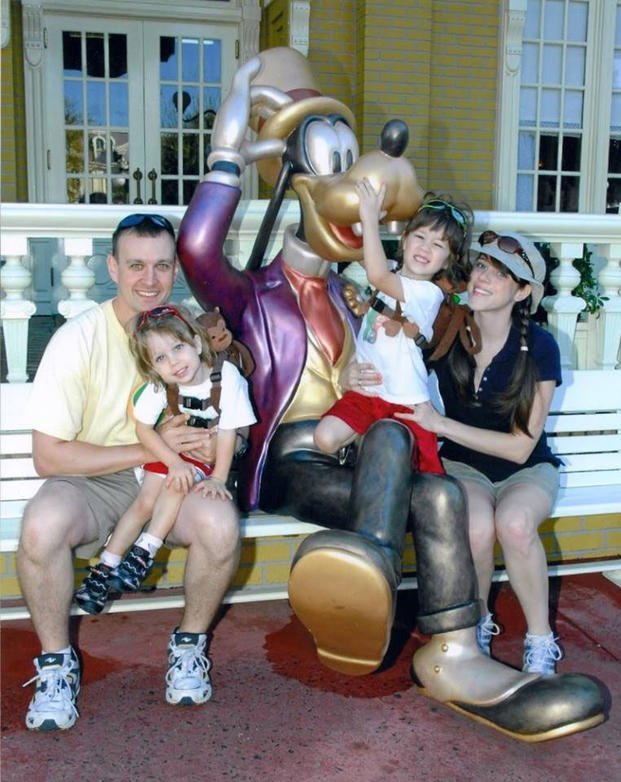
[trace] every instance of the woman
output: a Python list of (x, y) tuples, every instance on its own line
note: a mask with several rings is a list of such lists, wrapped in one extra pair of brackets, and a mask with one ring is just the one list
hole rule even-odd
[[(468, 496), (470, 541), (477, 574), (480, 598), (487, 604), (494, 568), (494, 546), (496, 539), (501, 546), (509, 578), (528, 623), (524, 646), (523, 670), (548, 675), (555, 673), (555, 663), (563, 656), (549, 625), (547, 561), (537, 528), (550, 514), (558, 489), (558, 459), (550, 452), (543, 429), (555, 388), (561, 381), (560, 357), (555, 338), (528, 318), (536, 310), (543, 294), (545, 264), (535, 245), (519, 234), (500, 235), (486, 230), (471, 248), (477, 255), (468, 285), (469, 304), (481, 334), (481, 350), (476, 356), (468, 356), (457, 339), (447, 356), (435, 365), (446, 413), (442, 415), (428, 403), (417, 405), (411, 419), (444, 439), (440, 452), (446, 472), (461, 481)], [(487, 607), (476, 631), (480, 649), (489, 656), (491, 637), (500, 631)]]

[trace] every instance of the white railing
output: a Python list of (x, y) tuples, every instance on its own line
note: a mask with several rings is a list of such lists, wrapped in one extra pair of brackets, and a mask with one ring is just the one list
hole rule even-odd
[[(550, 277), (557, 294), (544, 298), (543, 305), (548, 314), (548, 327), (559, 341), (563, 366), (569, 368), (616, 368), (620, 367), (621, 323), (621, 217), (614, 215), (484, 212), (475, 213), (476, 232), (488, 228), (499, 232), (512, 230), (522, 232), (537, 241), (549, 242), (551, 254), (561, 262)], [(58, 304), (58, 312), (67, 319), (96, 303), (88, 296), (96, 278), (89, 264), (95, 238), (109, 240), (118, 220), (135, 210), (166, 214), (177, 228), (186, 208), (157, 206), (152, 207), (27, 204), (4, 204), (0, 206), (1, 234), (0, 250), (4, 263), (0, 276), (3, 297), (0, 304), (9, 382), (25, 382), (28, 323), (36, 309), (32, 293), (33, 261), (29, 243), (35, 239), (48, 238), (56, 241), (55, 265), (61, 269), (61, 281), (68, 294)], [(225, 248), (228, 257), (241, 269), (249, 256), (266, 207), (266, 200), (242, 201), (237, 211)], [(578, 316), (585, 308), (585, 302), (571, 293), (581, 279), (572, 261), (582, 255), (584, 243), (591, 249), (594, 271), (604, 303), (597, 317), (583, 323)], [(287, 201), (283, 206), (266, 257), (271, 258), (281, 245), (284, 227), (298, 220), (298, 201)]]

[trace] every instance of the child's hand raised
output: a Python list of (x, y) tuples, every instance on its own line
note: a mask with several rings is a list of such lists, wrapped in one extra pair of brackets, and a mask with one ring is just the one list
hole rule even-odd
[(383, 204), (386, 193), (386, 187), (383, 183), (377, 191), (369, 179), (365, 177), (355, 185), (360, 201), (359, 212), (361, 222), (376, 225), (386, 215), (386, 211), (382, 209)]

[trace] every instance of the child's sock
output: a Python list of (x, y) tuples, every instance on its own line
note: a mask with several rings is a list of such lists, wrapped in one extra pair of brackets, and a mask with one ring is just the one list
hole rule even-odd
[(108, 551), (104, 550), (101, 556), (101, 562), (105, 565), (111, 568), (116, 568), (120, 563), (123, 558), (119, 555), (114, 554)]
[(164, 541), (144, 531), (139, 537), (134, 544), (149, 552), (150, 557), (154, 557), (158, 550), (163, 544)]

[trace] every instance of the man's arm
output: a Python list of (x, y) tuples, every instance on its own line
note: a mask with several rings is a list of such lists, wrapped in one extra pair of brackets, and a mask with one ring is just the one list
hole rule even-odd
[(148, 453), (142, 445), (138, 444), (119, 446), (101, 446), (75, 440), (68, 441), (33, 430), (33, 459), (36, 471), (41, 477), (60, 476), (82, 476), (89, 477), (109, 474), (137, 466), (148, 460)]

